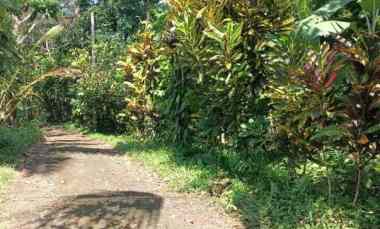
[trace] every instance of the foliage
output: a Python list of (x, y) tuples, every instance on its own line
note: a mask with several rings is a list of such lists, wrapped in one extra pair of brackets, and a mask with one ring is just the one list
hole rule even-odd
[(306, 55), (301, 56), (301, 63), (289, 68), (287, 80), (274, 82), (268, 97), (272, 99), (274, 108), (271, 115), (272, 119), (272, 124), (278, 137), (285, 142), (280, 146), (288, 145), (289, 160), (293, 163), (295, 159), (308, 159), (319, 163), (325, 166), (331, 166), (325, 157), (324, 152), (329, 146), (343, 148), (354, 161), (357, 169), (354, 203), (357, 203), (361, 181), (361, 174), (368, 162), (376, 158), (378, 154), (377, 143), (378, 139), (376, 134), (378, 118), (376, 101), (378, 78), (378, 65), (377, 46), (367, 44), (378, 44), (378, 37), (369, 31), (355, 36), (362, 40), (356, 44), (339, 36), (331, 40), (330, 44), (324, 43), (318, 52), (311, 51)]
[(43, 111), (46, 116), (46, 120), (50, 123), (59, 123), (71, 120), (72, 118), (72, 101), (75, 97), (75, 89), (73, 85), (78, 82), (76, 78), (50, 78), (42, 83), (38, 89), (39, 97), (40, 98), (39, 105)]
[[(122, 83), (124, 78), (116, 72), (116, 64), (113, 66), (99, 62), (92, 73), (93, 67), (88, 64), (90, 59), (88, 53), (84, 50), (76, 50), (72, 52), (75, 59), (71, 65), (82, 69), (82, 76), (76, 84), (73, 98), (71, 99), (72, 111), (72, 119), (94, 130), (112, 132), (118, 132), (124, 130), (123, 126), (120, 122), (119, 115), (125, 106), (124, 98), (125, 94), (125, 90)], [(118, 45), (107, 47), (105, 43), (100, 43), (97, 47), (97, 51), (98, 57), (107, 61), (108, 57), (111, 58), (117, 53)]]
[(348, 4), (354, 0), (334, 0), (326, 4), (317, 10), (311, 15), (297, 23), (299, 32), (309, 39), (315, 39), (321, 36), (328, 36), (332, 34), (339, 34), (350, 27), (350, 23), (344, 21), (336, 20), (326, 20), (326, 18), (331, 18), (337, 11), (341, 10)]
[(152, 25), (147, 22), (143, 22), (143, 28), (136, 36), (136, 41), (128, 46), (128, 57), (126, 61), (119, 62), (125, 73), (125, 79), (124, 83), (126, 87), (126, 91), (127, 95), (126, 100), (127, 104), (127, 108), (122, 115), (128, 120), (127, 122), (143, 135), (148, 131), (149, 125), (153, 128), (159, 117), (154, 106), (154, 101), (156, 96), (155, 92), (157, 91), (156, 87), (159, 75), (161, 73), (158, 62), (160, 57), (158, 53), (158, 48), (154, 45), (155, 41), (155, 34), (152, 30)]
[[(266, 63), (266, 58), (263, 54), (264, 50), (272, 48), (270, 40), (278, 35), (285, 34), (291, 27), (293, 20), (289, 12), (290, 3), (286, 1), (260, 1), (256, 3), (242, 0), (221, 2), (217, 1), (202, 2), (196, 1), (169, 1), (170, 9), (168, 19), (170, 23), (165, 40), (172, 59), (173, 75), (167, 90), (167, 95), (170, 102), (167, 113), (172, 115), (177, 142), (187, 145), (196, 139), (214, 144), (221, 141), (221, 135), (225, 136), (227, 140), (237, 134), (240, 124), (247, 121), (252, 113), (258, 97), (258, 93), (271, 69)], [(279, 21), (279, 16), (285, 20)]]
[(38, 123), (26, 123), (21, 127), (16, 128), (0, 127), (0, 165), (15, 165), (20, 154), (30, 145), (36, 142), (40, 139), (42, 133), (41, 132), (37, 124)]
[[(83, 0), (77, 4), (64, 6), (61, 10), (65, 16), (80, 12), (80, 17), (75, 18), (69, 25), (62, 23), (54, 27), (46, 33), (46, 41), (45, 36), (40, 39), (39, 46), (47, 42), (48, 46), (47, 52), (43, 53), (38, 60), (40, 69), (44, 69), (50, 66), (72, 66), (82, 70), (81, 80), (75, 79), (51, 79), (38, 88), (42, 98), (42, 107), (46, 110), (48, 121), (65, 121), (72, 119), (94, 129), (105, 131), (118, 131), (125, 130), (124, 126), (125, 121), (121, 112), (126, 104), (123, 97), (125, 93), (121, 80), (122, 76), (116, 71), (118, 59), (123, 52), (126, 41), (132, 39), (135, 30), (140, 22), (139, 18), (145, 17), (145, 5), (140, 1), (100, 1), (95, 4), (91, 1)], [(91, 43), (90, 18), (92, 12), (96, 19), (96, 29), (95, 46)], [(95, 49), (96, 61), (96, 67), (89, 62), (91, 49)], [(64, 33), (56, 33), (55, 30), (61, 30), (64, 24), (66, 28)], [(51, 32), (55, 36), (49, 36)], [(65, 12), (74, 10), (76, 12)]]
[(18, 1), (10, 1), (1, 1), (0, 8), (0, 70), (1, 78), (4, 78), (3, 74), (7, 72), (10, 64), (15, 61), (15, 57), (17, 57), (15, 45), (15, 38), (12, 33), (12, 29), (11, 16), (12, 12), (16, 10), (18, 6)]
[[(26, 2), (22, 1), (5, 2), (0, 6), (2, 10), (2, 23), (6, 23), (7, 27), (0, 28), (4, 33), (4, 50), (13, 55), (7, 55), (0, 60), (2, 65), (3, 63), (7, 65), (1, 73), (3, 73), (0, 83), (0, 124), (14, 124), (17, 115), (17, 111), (24, 110), (30, 110), (36, 103), (37, 94), (35, 88), (40, 83), (51, 77), (61, 76), (68, 77), (79, 73), (73, 69), (71, 69), (53, 66), (40, 68), (33, 58), (36, 53), (36, 49), (35, 44), (39, 45), (40, 43), (34, 41), (41, 38), (46, 39), (52, 35), (48, 33), (44, 34), (45, 31), (35, 29), (43, 23), (45, 18), (50, 22), (56, 15), (58, 8), (58, 2), (53, 0), (41, 0), (37, 1), (30, 1)], [(29, 119), (38, 116), (31, 111)]]
[(42, 134), (40, 129), (38, 127), (37, 123), (24, 123), (22, 127), (14, 128), (0, 127), (0, 192), (15, 174), (14, 168), (18, 162), (22, 153), (32, 144), (38, 142), (40, 139)]
[[(155, 109), (161, 116), (159, 121), (173, 133), (175, 142), (193, 153), (192, 146), (206, 146), (234, 148), (239, 150), (243, 156), (247, 152), (256, 152), (276, 153), (287, 158), (289, 171), (292, 177), (296, 177), (296, 168), (311, 161), (329, 169), (333, 168), (336, 161), (331, 162), (326, 152), (338, 149), (350, 156), (360, 144), (369, 146), (370, 139), (362, 132), (369, 128), (376, 131), (377, 127), (372, 120), (377, 120), (376, 112), (362, 113), (366, 123), (363, 130), (358, 130), (357, 126), (347, 125), (359, 117), (349, 117), (347, 109), (353, 109), (353, 96), (359, 102), (371, 97), (363, 93), (378, 93), (373, 91), (376, 80), (367, 86), (363, 86), (363, 78), (371, 81), (377, 73), (376, 67), (366, 66), (377, 66), (376, 57), (371, 57), (375, 63), (369, 63), (368, 53), (377, 53), (376, 49), (367, 44), (376, 44), (377, 35), (373, 31), (377, 24), (377, 11), (373, 11), (370, 17), (367, 11), (368, 32), (372, 34), (370, 43), (367, 35), (360, 32), (365, 28), (352, 7), (366, 3), (353, 1), (330, 1), (325, 4), (312, 2), (307, 7), (316, 9), (308, 18), (299, 18), (297, 29), (293, 32), (294, 15), (301, 17), (291, 11), (293, 6), (290, 2), (260, 1), (253, 3), (249, 1), (172, 1), (168, 3), (167, 27), (162, 33), (162, 46), (152, 45), (153, 33), (145, 33), (146, 37), (133, 44), (130, 50), (128, 63), (124, 63), (126, 75), (131, 75), (133, 80), (127, 80), (126, 84), (136, 92), (129, 95), (130, 106), (128, 115), (141, 123), (148, 117), (150, 112), (139, 112), (139, 118), (133, 112), (133, 106)], [(344, 32), (351, 34), (364, 42), (362, 47), (345, 42), (339, 37), (326, 36)], [(365, 155), (372, 159), (378, 155), (375, 145), (371, 145), (372, 151), (366, 151)], [(169, 59), (169, 74), (163, 73), (156, 65), (164, 67), (168, 64)], [(266, 127), (255, 126), (250, 132), (247, 123), (257, 123)], [(147, 69), (158, 69), (151, 77), (145, 73)], [(256, 157), (253, 153), (243, 159), (246, 161)], [(236, 165), (243, 171), (251, 166)], [(156, 92), (163, 93), (163, 97), (153, 97)], [(354, 72), (361, 71), (356, 77), (361, 80), (355, 80)], [(358, 104), (361, 108), (370, 106), (367, 104)], [(326, 42), (319, 46), (319, 39)], [(267, 161), (277, 160), (275, 156)], [(329, 189), (332, 183), (328, 177)], [(259, 117), (264, 117), (264, 121), (259, 121)], [(367, 51), (365, 47), (371, 48), (371, 52)], [(148, 87), (146, 83), (157, 86)]]
[(20, 83), (17, 77), (13, 77), (10, 82), (6, 81), (0, 81), (0, 87), (2, 90), (0, 96), (0, 103), (1, 107), (0, 116), (0, 124), (8, 123), (15, 121), (12, 119), (16, 118), (16, 112), (20, 103), (26, 100), (31, 98), (36, 95), (34, 91), (34, 86), (50, 77), (55, 77), (59, 76), (68, 77), (79, 73), (74, 69), (56, 69), (35, 78), (29, 81)]
[(73, 119), (78, 122), (94, 130), (112, 132), (119, 132), (124, 130), (123, 126), (118, 117), (124, 107), (123, 99), (124, 95), (124, 90), (121, 83), (121, 80), (112, 76), (103, 73), (99, 73), (95, 75), (84, 76), (77, 87), (77, 95), (72, 104), (73, 108)]
[(131, 40), (134, 36), (134, 34), (138, 29), (140, 23), (146, 15), (146, 10), (145, 6), (141, 0), (132, 0), (127, 1), (119, 0), (103, 0), (94, 5), (92, 0), (80, 0), (79, 3), (80, 17), (72, 24), (67, 32), (60, 35), (55, 41), (61, 45), (57, 45), (58, 54), (65, 54), (75, 48), (88, 48), (91, 44), (90, 35), (91, 37), (91, 13), (94, 13), (96, 20), (96, 41), (113, 41), (117, 40), (121, 43)]

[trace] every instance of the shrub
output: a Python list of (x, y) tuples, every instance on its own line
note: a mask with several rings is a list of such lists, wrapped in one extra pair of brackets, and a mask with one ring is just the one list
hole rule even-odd
[(31, 123), (23, 124), (22, 127), (16, 128), (0, 127), (0, 164), (15, 165), (19, 156), (27, 147), (36, 142), (41, 138), (42, 134), (41, 130), (39, 128), (37, 123)]

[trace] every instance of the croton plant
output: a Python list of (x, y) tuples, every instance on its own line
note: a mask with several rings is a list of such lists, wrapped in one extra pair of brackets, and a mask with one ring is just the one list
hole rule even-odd
[[(323, 146), (327, 143), (334, 143), (342, 146), (349, 147), (349, 156), (354, 162), (357, 168), (356, 188), (354, 202), (357, 202), (363, 168), (379, 155), (380, 137), (380, 50), (376, 48), (380, 41), (379, 36), (373, 35), (369, 38), (363, 35), (361, 40), (356, 42), (349, 41), (339, 36), (335, 37), (332, 42), (324, 43), (318, 53), (313, 51), (309, 52), (306, 63), (303, 67), (291, 72), (292, 80), (306, 88), (309, 94), (307, 101), (312, 108), (308, 120), (309, 126), (314, 126), (311, 134), (307, 133), (308, 140), (312, 141), (313, 149)], [(339, 90), (345, 92), (339, 94)]]

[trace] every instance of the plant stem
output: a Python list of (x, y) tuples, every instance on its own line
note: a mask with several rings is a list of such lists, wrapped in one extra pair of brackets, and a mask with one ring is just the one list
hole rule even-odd
[(353, 205), (356, 206), (359, 196), (360, 192), (361, 179), (362, 173), (362, 169), (361, 165), (358, 165), (357, 170), (356, 185), (355, 190), (355, 194), (353, 202)]
[(329, 202), (331, 202), (332, 190), (332, 186), (330, 174), (329, 168), (327, 168), (327, 173), (328, 189), (328, 196)]

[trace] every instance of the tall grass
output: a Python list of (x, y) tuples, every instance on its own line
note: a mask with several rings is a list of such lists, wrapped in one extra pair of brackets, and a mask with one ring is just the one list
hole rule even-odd
[(36, 123), (29, 123), (18, 128), (0, 127), (0, 190), (2, 190), (5, 186), (12, 178), (15, 174), (15, 168), (20, 158), (22, 153), (32, 144), (38, 141), (41, 137), (41, 131)]

